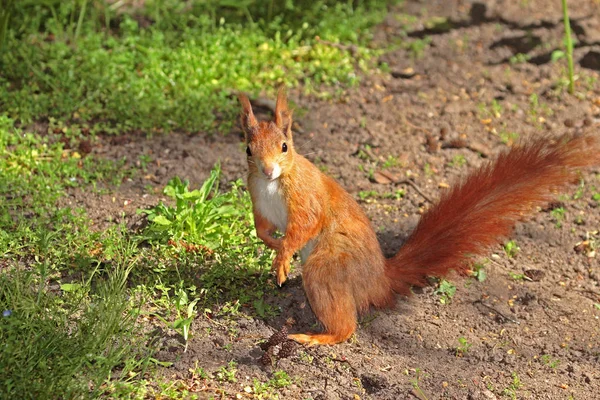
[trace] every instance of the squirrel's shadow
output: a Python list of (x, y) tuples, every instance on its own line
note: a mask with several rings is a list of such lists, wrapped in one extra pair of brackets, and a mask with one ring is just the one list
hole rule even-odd
[[(279, 330), (283, 326), (291, 323), (292, 327), (289, 331), (298, 332), (319, 332), (322, 328), (319, 322), (311, 309), (303, 288), (301, 272), (302, 272), (302, 267), (298, 261), (293, 272), (277, 294), (265, 296), (265, 303), (280, 310), (279, 315), (265, 319), (265, 323), (275, 330)], [(387, 258), (396, 253), (408, 236), (408, 234), (400, 233), (391, 229), (378, 233), (378, 239)], [(408, 312), (407, 303), (404, 298), (399, 296), (395, 306), (390, 310), (394, 312)], [(372, 320), (375, 314), (382, 311), (378, 310), (372, 309), (360, 317), (360, 321), (367, 321)], [(409, 232), (415, 227), (409, 227)]]
[[(278, 316), (265, 319), (265, 323), (275, 330), (279, 330), (283, 326), (292, 322), (293, 327), (289, 330), (296, 332), (320, 331), (322, 328), (310, 307), (302, 285), (302, 267), (297, 262), (295, 270), (277, 294), (265, 298), (266, 303), (281, 310)], [(409, 225), (380, 231), (377, 235), (383, 252), (386, 257), (391, 257), (400, 249), (416, 225), (413, 223)], [(560, 235), (555, 231), (543, 229), (540, 225), (527, 220), (524, 220), (516, 226), (510, 235), (518, 241), (528, 238), (549, 243), (560, 243)], [(364, 321), (372, 321), (380, 313), (412, 314), (412, 305), (410, 299), (399, 295), (395, 304), (391, 309), (381, 310), (371, 309), (365, 314), (360, 317), (359, 322), (364, 329), (371, 324)], [(413, 293), (417, 295), (422, 294), (425, 289), (419, 288), (413, 288)]]

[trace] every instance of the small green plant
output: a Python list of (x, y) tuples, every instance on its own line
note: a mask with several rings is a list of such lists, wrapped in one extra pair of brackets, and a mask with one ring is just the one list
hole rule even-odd
[(412, 384), (414, 390), (419, 394), (419, 398), (421, 399), (428, 400), (428, 398), (420, 387), (421, 372), (422, 372), (419, 368), (415, 368), (415, 378), (411, 380), (411, 384)]
[(523, 386), (516, 372), (512, 372), (512, 381), (510, 385), (506, 388), (504, 389), (503, 394), (511, 398), (516, 400), (517, 398), (517, 390), (518, 390)]
[(424, 167), (424, 172), (426, 177), (432, 177), (434, 174), (435, 176), (435, 172), (431, 164), (427, 163), (426, 163)]
[(198, 362), (196, 359), (195, 363), (195, 367), (189, 370), (194, 378), (204, 379), (208, 379), (209, 377), (208, 373), (206, 371), (203, 367), (198, 366)]
[(382, 169), (387, 169), (395, 167), (399, 165), (400, 163), (397, 157), (390, 155), (389, 155), (382, 165)]
[[(126, 293), (127, 279), (137, 259), (134, 255), (134, 248), (123, 242), (114, 249), (118, 252), (110, 269), (101, 271), (98, 267), (87, 279), (77, 284), (62, 284), (66, 292), (53, 293), (46, 286), (48, 264), (30, 272), (22, 268), (3, 271), (0, 275), (0, 308), (3, 312), (0, 325), (0, 335), (2, 342), (0, 349), (0, 392), (7, 397), (26, 398), (30, 396), (37, 398), (71, 398), (98, 397), (103, 390), (99, 387), (109, 380), (113, 370), (122, 368), (122, 373), (135, 375), (135, 370), (149, 361), (149, 356), (135, 350), (140, 343), (133, 337), (133, 332), (137, 327), (135, 314), (130, 308)], [(48, 259), (57, 260), (56, 255), (47, 254)]]
[(268, 395), (270, 392), (269, 382), (262, 382), (260, 381), (256, 378), (253, 379), (253, 383), (252, 392), (256, 395), (261, 397), (258, 398), (262, 398), (263, 395)]
[(371, 156), (369, 155), (371, 151), (371, 146), (367, 144), (363, 146), (365, 147), (358, 150), (357, 157), (362, 160), (365, 161), (371, 160)]
[(545, 354), (541, 356), (540, 359), (543, 363), (553, 369), (555, 369), (560, 364), (560, 360), (559, 359), (555, 359), (551, 356), (547, 354)]
[(360, 200), (365, 201), (365, 200), (378, 197), (378, 192), (374, 190), (371, 190), (367, 191), (360, 191), (358, 194), (358, 196)]
[(482, 282), (486, 280), (487, 276), (486, 269), (485, 271), (485, 266), (479, 263), (474, 265), (472, 272), (472, 276), (476, 278), (478, 282)]
[(514, 280), (521, 281), (525, 279), (525, 275), (521, 273), (522, 274), (516, 273), (509, 271), (509, 276)]
[(261, 298), (256, 300), (253, 302), (254, 310), (255, 308), (257, 314), (262, 318), (267, 318), (276, 316), (278, 313), (277, 308), (265, 302), (263, 298)]
[(488, 118), (499, 118), (502, 116), (503, 108), (501, 103), (497, 99), (493, 99), (489, 105), (484, 102), (478, 104), (478, 110), (479, 118), (483, 119)]
[[(173, 322), (169, 322), (159, 315), (155, 316), (165, 324), (181, 334), (185, 343), (184, 352), (187, 352), (188, 342), (190, 335), (190, 330), (193, 320), (197, 313), (195, 309), (196, 305), (199, 300), (198, 298), (190, 301), (187, 291), (183, 287), (179, 287), (176, 291), (172, 301), (176, 311), (176, 317)], [(168, 293), (166, 293), (167, 297), (168, 299)]]
[(532, 93), (529, 98), (529, 110), (528, 108), (529, 119), (532, 123), (536, 124), (538, 121), (538, 116), (540, 111), (540, 107), (538, 95), (536, 93)]
[(585, 187), (585, 181), (582, 179), (581, 179), (577, 189), (573, 196), (573, 200), (577, 200), (583, 197), (583, 195)]
[(228, 366), (222, 366), (216, 371), (215, 376), (216, 379), (221, 382), (228, 382), (233, 383), (237, 382), (236, 373), (237, 375), (237, 363), (233, 360), (228, 363)]
[(462, 155), (458, 154), (460, 155), (455, 155), (452, 159), (448, 164), (450, 166), (455, 168), (459, 168), (467, 164), (467, 161), (464, 155)]
[(461, 356), (467, 353), (473, 344), (469, 343), (465, 337), (459, 337), (458, 340), (459, 344), (456, 349), (457, 355)]
[(416, 39), (408, 44), (408, 49), (412, 59), (418, 59), (422, 57), (425, 51), (430, 45), (432, 41), (432, 37), (427, 36), (421, 39)]
[(147, 215), (150, 223), (144, 235), (145, 239), (163, 242), (170, 240), (183, 241), (213, 249), (220, 247), (229, 236), (230, 230), (228, 225), (219, 221), (232, 220), (244, 216), (243, 208), (235, 205), (240, 205), (240, 195), (237, 189), (241, 182), (234, 183), (234, 189), (229, 192), (219, 192), (218, 185), (218, 180), (220, 173), (220, 168), (217, 164), (211, 172), (209, 177), (202, 185), (200, 189), (190, 190), (188, 181), (183, 182), (177, 177), (173, 178), (164, 189), (164, 194), (176, 202), (174, 207), (161, 203), (152, 208), (138, 211)]
[(600, 202), (600, 193), (595, 193), (592, 195), (592, 199), (597, 202)]
[(561, 50), (556, 50), (551, 53), (551, 62), (555, 63), (556, 62), (565, 57), (565, 52)]
[[(374, 181), (375, 179), (375, 173), (376, 169), (374, 165), (369, 165), (371, 166), (363, 167), (362, 169), (365, 173), (367, 177), (370, 181)], [(361, 167), (363, 166), (359, 166), (359, 168)]]
[(367, 201), (371, 199), (381, 198), (384, 199), (390, 199), (399, 200), (405, 196), (405, 191), (401, 189), (398, 189), (392, 192), (388, 192), (381, 194), (374, 190), (364, 191), (360, 191), (358, 194), (359, 199), (363, 201)]
[(594, 303), (594, 308), (598, 309), (599, 311), (600, 309), (600, 303)]
[(221, 349), (225, 351), (230, 352), (233, 350), (233, 344), (231, 343), (227, 343), (222, 346), (221, 345)]
[(392, 199), (399, 200), (404, 197), (406, 193), (405, 191), (401, 189), (398, 189), (393, 192), (384, 193), (383, 196), (384, 198), (388, 198)]
[(440, 303), (445, 304), (449, 303), (451, 299), (452, 299), (456, 292), (456, 286), (450, 282), (443, 279), (439, 284), (439, 285), (435, 292), (439, 297)]
[(515, 132), (504, 131), (499, 134), (499, 135), (502, 142), (506, 145), (511, 146), (518, 141), (519, 137), (519, 134)]
[(541, 103), (539, 97), (536, 93), (532, 93), (529, 98), (529, 107), (528, 109), (529, 121), (533, 124), (539, 129), (543, 128), (542, 122), (542, 117), (547, 117), (551, 116), (554, 112), (550, 106), (545, 103)]
[(265, 382), (260, 382), (258, 379), (254, 378), (253, 383), (253, 387), (252, 389), (254, 393), (259, 396), (263, 395), (267, 395), (267, 398), (272, 398), (268, 395), (272, 395), (275, 391), (275, 390), (284, 388), (288, 386), (292, 383), (292, 380), (286, 372), (281, 370), (273, 371), (273, 377), (269, 381)]
[(522, 53), (518, 53), (510, 57), (509, 62), (512, 64), (522, 64), (527, 62), (531, 59), (531, 55)]
[(150, 155), (146, 154), (143, 154), (139, 156), (138, 161), (139, 159), (139, 164), (141, 168), (144, 172), (147, 171), (147, 166), (152, 162), (152, 158)]
[(491, 103), (491, 107), (493, 115), (496, 118), (500, 118), (502, 115), (503, 110), (502, 106), (498, 100), (494, 99), (493, 99)]
[(299, 356), (301, 360), (309, 364), (312, 364), (314, 360), (314, 356), (304, 351), (303, 351), (299, 353)]
[(515, 240), (510, 240), (505, 244), (504, 249), (504, 250), (508, 258), (512, 258), (516, 256), (520, 249), (517, 244)]
[(552, 217), (555, 219), (555, 224), (556, 228), (561, 228), (562, 226), (562, 221), (564, 220), (566, 211), (564, 207), (556, 207), (558, 208), (554, 208), (551, 212)]
[(569, 88), (569, 93), (572, 94), (574, 93), (574, 74), (573, 51), (573, 42), (571, 32), (570, 22), (568, 12), (567, 0), (562, 0), (563, 18), (565, 34), (564, 40), (565, 40), (566, 51), (568, 68)]
[(292, 380), (288, 374), (284, 371), (282, 370), (278, 370), (273, 372), (273, 377), (269, 382), (272, 386), (279, 389), (280, 388), (284, 388), (292, 384)]
[(489, 111), (485, 102), (480, 102), (482, 103), (478, 103), (477, 108), (478, 106), (478, 112), (479, 118), (483, 119), (489, 117), (490, 115)]

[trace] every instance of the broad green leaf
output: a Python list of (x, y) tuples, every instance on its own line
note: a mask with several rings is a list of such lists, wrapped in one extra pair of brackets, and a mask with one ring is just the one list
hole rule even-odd
[(78, 283), (66, 283), (60, 285), (61, 290), (65, 292), (72, 293), (82, 289), (82, 285)]
[(165, 217), (161, 215), (159, 215), (155, 217), (152, 222), (156, 223), (156, 224), (164, 226), (168, 226), (172, 224), (172, 222), (170, 221)]

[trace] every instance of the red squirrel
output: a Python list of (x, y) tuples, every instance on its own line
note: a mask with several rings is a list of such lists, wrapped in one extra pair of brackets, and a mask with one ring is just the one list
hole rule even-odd
[[(248, 186), (252, 201), (255, 225), (258, 237), (277, 253), (272, 266), (280, 286), (286, 281), (292, 256), (299, 251), (303, 265), (303, 285), (312, 310), (324, 327), (323, 333), (293, 334), (288, 338), (304, 344), (334, 344), (347, 340), (356, 330), (358, 314), (366, 311), (371, 307), (393, 307), (396, 294), (409, 295), (411, 287), (427, 286), (429, 276), (442, 277), (451, 270), (466, 273), (474, 256), (484, 255), (488, 249), (509, 234), (514, 224), (526, 213), (550, 200), (554, 192), (575, 179), (578, 169), (600, 164), (600, 146), (598, 138), (590, 136), (570, 137), (564, 136), (554, 140), (544, 137), (504, 152), (492, 163), (487, 163), (441, 196), (440, 200), (423, 214), (417, 226), (396, 255), (388, 259), (384, 257), (371, 223), (354, 198), (335, 181), (295, 151), (292, 132), (292, 112), (288, 107), (285, 93), (281, 89), (277, 98), (273, 121), (257, 121), (247, 96), (240, 94), (241, 122), (245, 135), (248, 166)], [(272, 236), (277, 230), (285, 236), (278, 238)]]

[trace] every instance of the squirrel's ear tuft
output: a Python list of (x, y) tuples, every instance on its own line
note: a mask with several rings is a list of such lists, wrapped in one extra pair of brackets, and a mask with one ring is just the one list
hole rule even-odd
[(242, 93), (238, 94), (238, 98), (242, 107), (241, 116), (241, 125), (247, 139), (248, 135), (252, 133), (254, 129), (258, 126), (258, 122), (255, 117), (252, 110), (251, 104), (247, 96)]
[(278, 92), (277, 100), (275, 110), (275, 116), (274, 121), (278, 128), (280, 128), (288, 139), (291, 139), (292, 111), (289, 110), (285, 90), (283, 86), (281, 86)]

